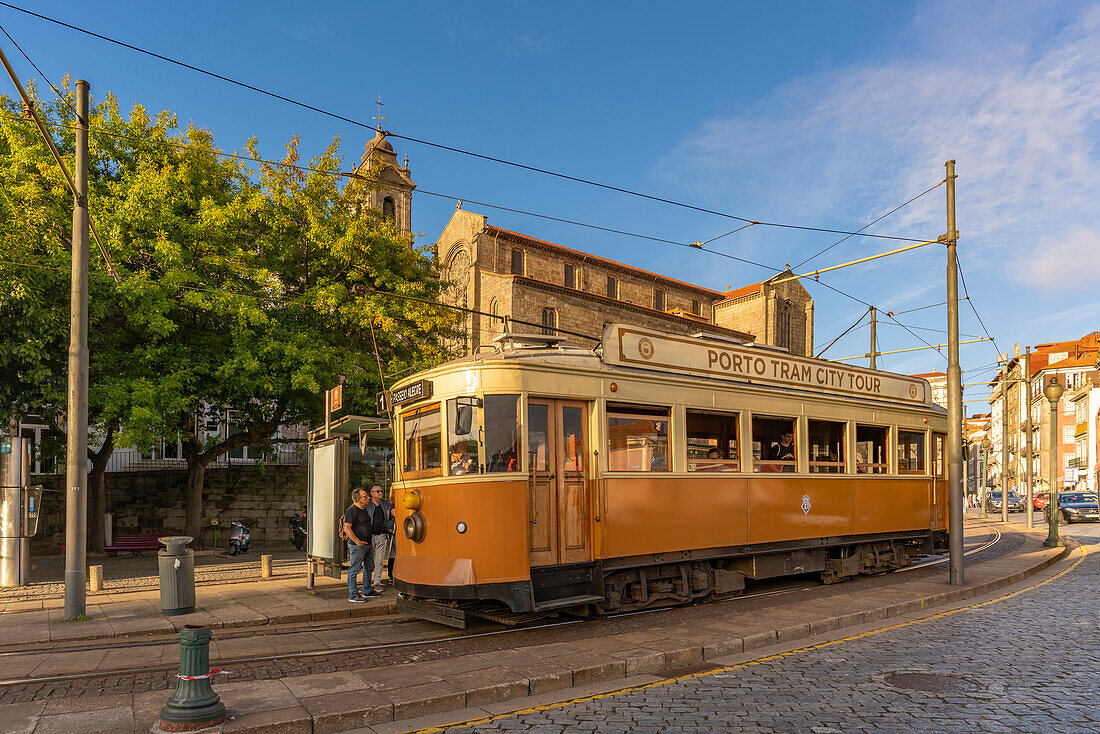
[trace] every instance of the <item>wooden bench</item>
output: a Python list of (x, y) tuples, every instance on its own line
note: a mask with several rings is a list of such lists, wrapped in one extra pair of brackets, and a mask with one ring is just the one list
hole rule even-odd
[(121, 535), (117, 537), (112, 545), (104, 547), (104, 551), (110, 556), (114, 556), (119, 553), (129, 552), (134, 557), (141, 557), (144, 551), (155, 552), (159, 550), (161, 546), (158, 540), (162, 535), (146, 534), (144, 535)]

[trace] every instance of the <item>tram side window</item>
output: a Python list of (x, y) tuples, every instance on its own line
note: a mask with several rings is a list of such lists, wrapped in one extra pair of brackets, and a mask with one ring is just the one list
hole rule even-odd
[(687, 410), (686, 415), (687, 463), (687, 471), (713, 472), (740, 471), (738, 444), (738, 417), (736, 413), (731, 414), (707, 413), (699, 411)]
[(610, 471), (669, 471), (668, 455), (669, 409), (649, 406), (635, 406), (608, 404), (607, 412), (609, 448), (608, 453), (608, 467)]
[(795, 472), (797, 465), (797, 448), (795, 442), (795, 419), (753, 416), (752, 427), (754, 466), (754, 472)]
[(942, 434), (933, 434), (934, 448), (935, 476), (942, 479), (946, 477), (945, 464), (945, 436)]
[(925, 474), (925, 433), (913, 431), (898, 430), (898, 473), (905, 474)]
[(515, 472), (520, 470), (520, 440), (519, 395), (485, 395), (484, 400), (484, 439), (486, 471), (491, 473), (506, 472)]
[(404, 438), (405, 454), (403, 465), (405, 476), (409, 478), (418, 478), (442, 475), (441, 413), (439, 404), (434, 404), (405, 414), (402, 418), (402, 434)]
[(856, 472), (862, 474), (885, 474), (888, 470), (888, 462), (886, 449), (888, 429), (886, 427), (857, 425), (856, 430)]
[(814, 473), (843, 473), (845, 469), (845, 424), (840, 422), (817, 420), (808, 420), (809, 455), (809, 472)]
[(479, 473), (478, 454), (478, 399), (474, 397), (459, 397), (447, 401), (448, 437), (447, 447), (449, 460), (448, 473), (453, 476)]

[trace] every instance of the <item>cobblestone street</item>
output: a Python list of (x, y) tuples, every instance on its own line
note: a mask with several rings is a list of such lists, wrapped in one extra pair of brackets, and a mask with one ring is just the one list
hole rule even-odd
[(1079, 564), (1049, 582), (1005, 598), (935, 615), (925, 621), (897, 623), (880, 632), (870, 631), (758, 660), (569, 703), (546, 705), (545, 709), (430, 730), (453, 732), (495, 731), (552, 732), (585, 731), (642, 733), (672, 731), (723, 732), (804, 732), (808, 734), (971, 732), (1100, 732), (1100, 712), (1093, 701), (1100, 686), (1100, 615), (1095, 601), (1100, 595), (1100, 546), (1096, 545), (1094, 528), (1079, 533), (1089, 553)]

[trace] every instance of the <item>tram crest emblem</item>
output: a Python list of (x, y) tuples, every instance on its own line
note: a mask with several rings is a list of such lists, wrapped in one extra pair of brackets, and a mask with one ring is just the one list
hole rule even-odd
[(914, 399), (917, 397), (917, 393), (918, 391), (916, 385), (910, 385), (909, 390), (910, 397)]
[(654, 353), (654, 347), (652, 341), (648, 338), (643, 337), (638, 343), (638, 350), (640, 355), (645, 359), (651, 359)]
[(810, 496), (808, 494), (801, 497), (802, 501), (800, 507), (804, 514), (808, 515), (808, 514), (812, 507), (810, 500)]

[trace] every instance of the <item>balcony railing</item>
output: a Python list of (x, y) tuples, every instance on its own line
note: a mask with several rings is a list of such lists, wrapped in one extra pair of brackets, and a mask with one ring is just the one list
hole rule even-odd
[(1067, 462), (1067, 466), (1070, 468), (1087, 468), (1087, 457), (1074, 457)]

